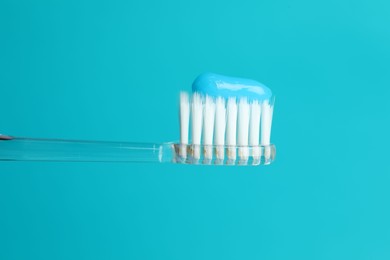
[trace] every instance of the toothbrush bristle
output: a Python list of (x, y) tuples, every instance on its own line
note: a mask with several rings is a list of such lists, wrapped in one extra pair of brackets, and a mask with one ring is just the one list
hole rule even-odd
[(215, 104), (213, 98), (209, 96), (205, 97), (204, 109), (204, 113), (203, 120), (204, 118), (203, 127), (203, 133), (204, 131), (203, 138), (203, 144), (206, 145), (212, 145), (213, 143), (214, 122), (215, 116)]
[(250, 113), (249, 137), (249, 145), (254, 147), (252, 152), (253, 160), (259, 163), (261, 154), (261, 149), (258, 147), (260, 143), (259, 144), (260, 134), (260, 130), (261, 108), (261, 104), (256, 100), (255, 100), (251, 103), (250, 108), (251, 112)]
[(205, 161), (206, 162), (211, 161), (212, 157), (212, 150), (211, 145), (213, 145), (214, 122), (215, 116), (215, 103), (212, 97), (206, 95), (204, 105), (204, 111), (203, 120), (204, 118), (203, 127), (203, 145), (205, 145), (204, 153)]
[(214, 143), (216, 146), (216, 163), (221, 165), (224, 159), (224, 149), (223, 147), (225, 143), (226, 120), (226, 114), (225, 99), (221, 97), (217, 97), (216, 100), (215, 122), (214, 135)]
[(193, 152), (193, 156), (195, 160), (199, 160), (200, 158), (200, 148), (201, 147), (197, 146), (201, 144), (202, 124), (203, 118), (203, 102), (202, 97), (199, 93), (194, 93), (192, 97), (191, 111), (192, 117), (192, 144), (197, 145), (194, 150)]
[(242, 98), (239, 100), (238, 113), (238, 129), (237, 142), (239, 146), (247, 146), (248, 144), (249, 127), (249, 123), (250, 111), (248, 102), (246, 98)]
[(225, 144), (225, 140), (226, 120), (226, 113), (225, 100), (221, 97), (217, 97), (216, 100), (216, 104), (215, 123), (214, 144), (217, 145), (223, 145)]
[(254, 146), (258, 146), (259, 144), (260, 128), (261, 108), (259, 101), (255, 100), (251, 103), (250, 108), (251, 112), (250, 113), (250, 117), (249, 136), (249, 145)]
[(190, 109), (189, 94), (185, 92), (181, 92), (180, 95), (180, 143), (183, 144), (188, 144), (189, 136), (189, 127)]
[[(275, 149), (270, 142), (273, 108), (273, 104), (268, 100), (261, 101), (244, 98), (237, 99), (233, 97), (229, 98), (204, 96), (197, 92), (193, 93), (191, 98), (186, 92), (180, 92), (180, 144), (174, 146), (178, 149), (176, 161), (181, 162), (198, 164), (202, 158), (201, 163), (206, 164), (214, 163), (217, 164), (246, 165), (248, 164), (257, 165), (261, 163), (268, 164), (273, 160)], [(191, 138), (188, 136), (191, 128)]]
[(232, 148), (235, 147), (237, 143), (236, 141), (237, 135), (237, 106), (236, 99), (234, 98), (229, 98), (227, 102), (227, 115), (226, 136), (226, 145), (230, 147), (227, 150), (227, 164), (234, 164), (236, 160), (236, 149)]
[(273, 107), (271, 105), (268, 100), (265, 100), (262, 104), (262, 108), (261, 127), (261, 144), (264, 145), (269, 145), (270, 143), (271, 128), (272, 122)]
[(201, 144), (202, 125), (203, 117), (203, 103), (201, 95), (197, 93), (194, 93), (192, 97), (191, 109), (192, 119), (192, 144)]
[(249, 127), (250, 109), (249, 104), (246, 98), (242, 98), (239, 100), (238, 113), (238, 128), (237, 143), (239, 147), (239, 156), (240, 160), (239, 163), (242, 164), (246, 164), (247, 161), (249, 157), (249, 150), (247, 147), (248, 145)]
[(236, 144), (237, 121), (237, 106), (236, 99), (234, 98), (229, 98), (227, 102), (227, 117), (226, 136), (226, 144), (229, 146), (235, 146)]

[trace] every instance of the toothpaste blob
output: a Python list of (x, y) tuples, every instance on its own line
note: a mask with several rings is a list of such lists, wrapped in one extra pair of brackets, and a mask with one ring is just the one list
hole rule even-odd
[(227, 99), (232, 97), (241, 98), (247, 98), (249, 101), (256, 100), (262, 101), (271, 99), (272, 93), (270, 89), (264, 85), (254, 80), (248, 79), (225, 76), (212, 73), (203, 73), (197, 77), (193, 83), (192, 87), (192, 91), (195, 92), (213, 97), (222, 97)]

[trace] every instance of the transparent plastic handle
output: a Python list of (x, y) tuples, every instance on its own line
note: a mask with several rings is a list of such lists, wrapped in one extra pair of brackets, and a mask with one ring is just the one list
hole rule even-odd
[(0, 135), (0, 161), (37, 161), (80, 162), (164, 162), (171, 161), (172, 153), (166, 150), (172, 150), (172, 146), (168, 144), (139, 143), (123, 142), (86, 141), (50, 139), (23, 138)]
[(250, 146), (230, 146), (200, 145), (169, 143), (158, 144), (148, 143), (118, 142), (92, 141), (63, 140), (59, 139), (42, 139), (13, 137), (0, 135), (0, 161), (46, 161), (69, 162), (155, 162), (159, 163), (166, 162), (181, 164), (227, 165), (252, 166), (271, 164), (275, 160), (276, 149), (273, 144), (268, 145)]

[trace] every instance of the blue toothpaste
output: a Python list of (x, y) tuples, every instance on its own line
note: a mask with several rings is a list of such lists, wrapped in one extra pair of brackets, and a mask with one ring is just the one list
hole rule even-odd
[(228, 98), (232, 97), (241, 98), (246, 97), (250, 101), (255, 100), (259, 100), (261, 101), (270, 99), (272, 93), (270, 89), (264, 85), (254, 80), (241, 78), (231, 77), (216, 74), (212, 73), (203, 73), (197, 77), (193, 83), (192, 87), (192, 91), (205, 95), (208, 95), (214, 97), (220, 96), (224, 98)]

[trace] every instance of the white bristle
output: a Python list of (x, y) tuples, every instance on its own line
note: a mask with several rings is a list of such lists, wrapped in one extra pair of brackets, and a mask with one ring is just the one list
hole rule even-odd
[(213, 143), (214, 122), (215, 116), (215, 104), (213, 98), (209, 96), (206, 96), (205, 99), (204, 108), (204, 112), (203, 116), (204, 120), (203, 125), (203, 144), (206, 145), (212, 145)]
[(249, 135), (249, 145), (254, 146), (259, 146), (260, 128), (261, 106), (257, 100), (256, 100), (251, 103), (250, 108), (251, 111), (250, 116)]
[(179, 153), (182, 158), (186, 158), (187, 156), (186, 148), (186, 144), (188, 144), (189, 138), (189, 126), (190, 110), (190, 106), (189, 95), (185, 92), (181, 92), (180, 95), (180, 142), (181, 144)]
[(252, 155), (255, 162), (259, 161), (261, 154), (261, 150), (259, 146), (260, 129), (261, 107), (259, 101), (255, 100), (250, 104), (250, 108), (251, 112), (250, 115), (249, 136), (249, 144), (250, 146), (254, 146), (252, 149)]
[(229, 98), (227, 102), (227, 116), (226, 135), (226, 145), (232, 146), (236, 145), (236, 139), (237, 119), (237, 106), (236, 99), (234, 98)]
[(192, 144), (197, 144), (198, 146), (201, 142), (202, 126), (203, 112), (203, 108), (202, 99), (199, 93), (194, 93), (192, 97), (192, 105), (191, 109), (192, 117)]
[(217, 147), (216, 146), (216, 157), (219, 161), (224, 159), (224, 148), (222, 147), (218, 147), (219, 146), (223, 146), (225, 143), (226, 118), (226, 116), (225, 99), (221, 97), (217, 97), (216, 100), (216, 107), (215, 120), (214, 139), (214, 143)]
[(269, 164), (269, 162), (271, 155), (271, 150), (269, 146), (270, 145), (271, 129), (272, 125), (273, 109), (273, 105), (272, 103), (271, 105), (269, 100), (265, 100), (262, 105), (261, 129), (261, 144), (265, 146), (264, 148), (264, 152), (265, 164)]
[(269, 100), (265, 100), (262, 104), (262, 108), (261, 125), (261, 145), (267, 146), (270, 145), (271, 129), (272, 123), (273, 109), (273, 105), (270, 104)]
[[(239, 100), (238, 109), (238, 129), (237, 142), (238, 146), (248, 146), (249, 127), (250, 111), (250, 107), (248, 102), (246, 98), (242, 98)], [(246, 147), (241, 147), (240, 149), (239, 147), (239, 152), (240, 160), (245, 161), (248, 159), (249, 153), (249, 149)]]
[[(192, 117), (192, 144), (199, 145), (201, 144), (202, 127), (203, 115), (203, 107), (202, 98), (200, 94), (198, 93), (194, 93), (192, 97), (191, 111)], [(195, 159), (199, 159), (200, 157), (200, 151), (199, 147), (195, 147), (194, 151), (194, 155)]]
[(188, 144), (189, 136), (189, 127), (190, 109), (189, 94), (185, 92), (181, 92), (180, 95), (180, 143), (183, 144)]
[(214, 144), (217, 145), (224, 145), (225, 141), (226, 118), (226, 114), (225, 101), (222, 97), (218, 97), (216, 100), (216, 110), (215, 123)]
[(211, 160), (212, 158), (212, 149), (211, 145), (213, 145), (214, 122), (215, 116), (215, 103), (212, 97), (206, 95), (205, 99), (203, 115), (204, 122), (203, 123), (203, 145), (209, 146), (210, 147), (205, 147), (204, 154), (205, 158)]
[(248, 145), (249, 125), (250, 111), (248, 102), (246, 98), (241, 98), (239, 102), (238, 109), (238, 133), (237, 142), (239, 146), (246, 146)]
[[(227, 102), (227, 113), (226, 134), (226, 145), (231, 146), (235, 146), (236, 144), (237, 123), (237, 106), (236, 99), (234, 98), (229, 98)], [(228, 159), (234, 161), (236, 158), (235, 148), (230, 148), (229, 147), (227, 157), (228, 155)]]

